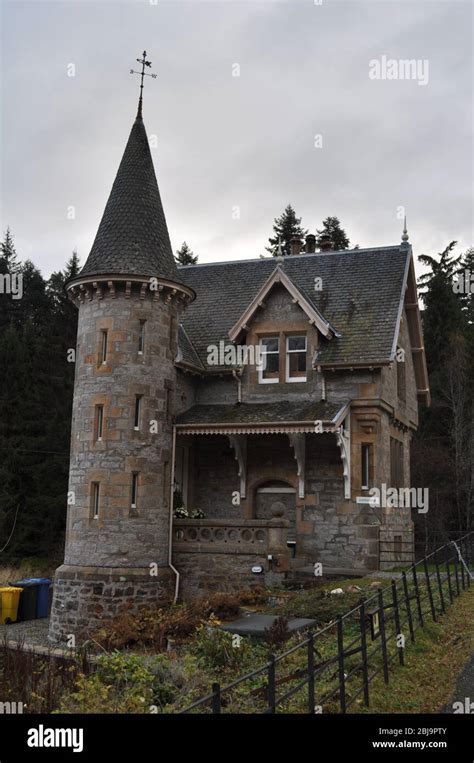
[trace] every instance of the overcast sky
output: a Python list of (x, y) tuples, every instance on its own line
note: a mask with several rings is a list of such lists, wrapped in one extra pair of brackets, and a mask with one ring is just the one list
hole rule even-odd
[[(157, 136), (152, 153), (174, 250), (186, 240), (202, 261), (258, 257), (263, 252), (275, 218), (289, 202), (312, 232), (327, 215), (338, 215), (353, 244), (370, 247), (399, 243), (402, 225), (396, 211), (405, 206), (414, 254), (439, 252), (453, 239), (460, 241), (459, 251), (473, 244), (473, 119), (472, 4), (470, 0), (339, 2), (332, 0), (252, 0), (248, 2), (229, 0), (44, 1), (2, 0), (2, 84), (4, 105), (1, 141), (2, 197), (2, 229), (11, 226), (20, 259), (31, 258), (46, 276), (63, 266), (75, 247), (83, 264), (89, 252), (136, 113), (139, 78), (128, 73), (145, 47), (158, 79), (146, 78), (143, 115), (149, 137)], [(383, 58), (419, 60), (423, 79), (370, 79), (370, 61)], [(68, 219), (68, 207), (75, 207), (75, 219)]]

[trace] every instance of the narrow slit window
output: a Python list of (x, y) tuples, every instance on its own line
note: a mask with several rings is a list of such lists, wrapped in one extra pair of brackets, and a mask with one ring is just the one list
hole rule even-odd
[(138, 351), (139, 355), (144, 353), (145, 341), (145, 327), (146, 321), (144, 320), (140, 320), (139, 330)]
[(306, 336), (288, 336), (286, 340), (286, 382), (306, 382), (306, 359), (307, 351)]
[(131, 508), (136, 510), (137, 506), (138, 490), (139, 472), (133, 472), (132, 475), (131, 503)]
[(369, 489), (370, 485), (370, 464), (371, 448), (370, 444), (362, 444), (361, 449), (361, 489), (365, 490)]
[(100, 484), (97, 482), (92, 482), (91, 497), (92, 519), (98, 519), (99, 515), (99, 510), (100, 488)]
[(139, 431), (140, 425), (141, 403), (142, 397), (138, 395), (135, 398), (134, 424), (134, 429)]
[(102, 364), (105, 364), (107, 362), (108, 342), (108, 330), (101, 330), (101, 338), (100, 359)]
[(280, 370), (279, 349), (279, 336), (263, 337), (260, 341), (262, 362), (258, 369), (259, 383), (278, 383)]
[(102, 441), (103, 431), (103, 423), (104, 405), (96, 405), (95, 422), (95, 441)]

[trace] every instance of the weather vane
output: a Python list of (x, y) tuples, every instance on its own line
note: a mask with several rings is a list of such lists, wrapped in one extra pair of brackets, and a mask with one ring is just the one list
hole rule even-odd
[(144, 76), (150, 76), (153, 78), (157, 78), (157, 74), (145, 72), (145, 67), (151, 67), (151, 62), (146, 59), (147, 54), (146, 51), (143, 51), (143, 58), (139, 59), (136, 59), (138, 63), (142, 64), (142, 68), (141, 72), (131, 69), (129, 74), (137, 74), (141, 75), (140, 94), (138, 108), (137, 117), (142, 117), (142, 110), (143, 88)]

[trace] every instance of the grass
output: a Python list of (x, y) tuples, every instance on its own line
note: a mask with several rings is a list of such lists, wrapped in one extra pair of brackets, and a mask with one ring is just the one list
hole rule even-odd
[(58, 564), (50, 559), (39, 557), (30, 557), (30, 558), (14, 562), (10, 562), (0, 565), (0, 585), (6, 585), (12, 582), (29, 577), (44, 577), (52, 579), (54, 575), (54, 571)]
[(462, 593), (447, 610), (445, 614), (439, 617), (438, 622), (427, 621), (424, 628), (419, 628), (415, 634), (415, 644), (407, 643), (405, 654), (405, 666), (397, 666), (390, 678), (390, 685), (386, 685), (381, 677), (377, 677), (370, 686), (370, 708), (365, 708), (359, 703), (355, 703), (354, 712), (374, 713), (436, 713), (441, 711), (444, 705), (449, 704), (453, 696), (458, 675), (474, 650), (474, 585), (469, 590)]
[[(304, 713), (308, 711), (308, 686), (297, 687), (305, 680), (307, 661), (306, 633), (296, 633), (283, 643), (243, 640), (236, 649), (231, 635), (218, 627), (220, 622), (236, 618), (241, 606), (285, 617), (302, 616), (315, 618), (318, 631), (327, 626), (315, 639), (315, 664), (321, 666), (316, 681), (316, 704), (322, 703), (323, 713), (339, 713), (336, 617), (343, 614), (343, 634), (345, 651), (360, 643), (361, 624), (357, 607), (361, 599), (372, 599), (366, 610), (376, 607), (377, 588), (382, 586), (387, 610), (388, 653), (391, 660), (390, 683), (387, 687), (378, 675), (370, 684), (370, 709), (365, 708), (357, 694), (362, 685), (360, 651), (346, 656), (344, 670), (347, 674), (346, 693), (350, 712), (437, 712), (452, 696), (456, 678), (474, 647), (471, 623), (474, 615), (474, 587), (458, 596), (437, 623), (432, 623), (426, 581), (420, 576), (419, 585), (426, 627), (416, 629), (414, 645), (407, 638), (406, 667), (398, 666), (395, 638), (397, 632), (390, 605), (390, 580), (375, 581), (371, 578), (320, 583), (309, 589), (293, 591), (243, 591), (238, 594), (215, 594), (192, 606), (179, 605), (161, 610), (126, 613), (94, 634), (94, 645), (102, 647), (97, 669), (89, 673), (80, 667), (80, 657), (70, 664), (70, 673), (57, 661), (26, 659), (18, 652), (0, 651), (0, 690), (14, 700), (27, 702), (31, 712), (150, 712), (150, 706), (157, 706), (157, 712), (176, 713), (209, 692), (213, 682), (218, 681), (222, 688), (244, 675), (266, 665), (270, 650), (277, 657), (276, 678), (277, 712)], [(222, 695), (222, 712), (263, 713), (267, 706), (267, 669)], [(370, 673), (381, 666), (380, 637), (372, 641), (369, 631)], [(406, 604), (399, 590), (401, 629), (408, 637)], [(438, 611), (441, 606), (439, 591), (432, 579), (433, 603)], [(445, 604), (449, 599), (448, 582), (443, 580)], [(416, 606), (412, 598), (411, 610), (416, 623)], [(344, 594), (330, 594), (334, 588), (343, 588)], [(413, 580), (408, 580), (409, 593), (413, 594)], [(297, 647), (282, 659), (277, 659), (292, 647)], [(195, 712), (210, 712), (209, 704)], [(293, 689), (296, 693), (285, 699), (284, 695)]]

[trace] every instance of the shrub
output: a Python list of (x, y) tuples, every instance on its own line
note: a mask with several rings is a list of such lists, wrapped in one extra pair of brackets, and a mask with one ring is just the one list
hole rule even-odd
[(288, 619), (284, 616), (279, 616), (274, 621), (272, 625), (264, 630), (264, 639), (271, 647), (278, 648), (286, 641), (290, 638), (290, 633), (288, 627)]
[(198, 627), (192, 646), (192, 651), (196, 656), (199, 665), (212, 670), (216, 668), (229, 668), (233, 669), (241, 667), (250, 657), (252, 651), (249, 642), (244, 638), (231, 634), (216, 627), (215, 621), (211, 619), (208, 624), (203, 624)]
[(219, 619), (227, 619), (233, 617), (238, 616), (240, 611), (240, 599), (236, 594), (217, 593), (200, 602), (200, 606), (202, 610), (202, 614), (208, 619), (212, 614)]
[(195, 629), (201, 620), (192, 608), (184, 605), (176, 605), (168, 608), (153, 609), (143, 608), (136, 612), (126, 610), (103, 625), (99, 630), (92, 634), (92, 639), (105, 649), (119, 649), (136, 645), (147, 646), (153, 646), (158, 652), (166, 649), (169, 638), (181, 638), (190, 635)]

